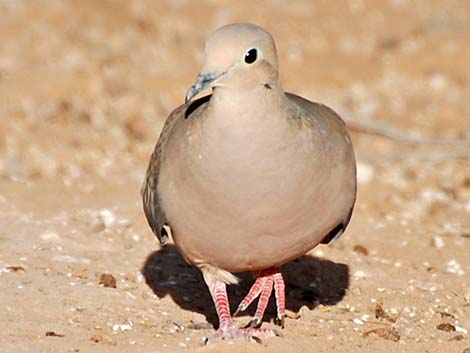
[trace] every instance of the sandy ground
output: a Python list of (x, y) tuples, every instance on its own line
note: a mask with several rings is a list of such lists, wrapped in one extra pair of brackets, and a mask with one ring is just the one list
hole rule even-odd
[[(460, 352), (470, 352), (470, 148), (461, 144), (418, 144), (402, 143), (352, 130), (359, 168), (359, 190), (357, 206), (347, 233), (332, 246), (322, 246), (285, 267), (289, 316), (282, 338), (266, 339), (262, 344), (239, 342), (202, 346), (202, 340), (217, 324), (215, 312), (199, 271), (185, 263), (172, 246), (161, 250), (143, 218), (139, 190), (147, 162), (166, 116), (182, 99), (201, 66), (203, 41), (209, 32), (226, 23), (249, 20), (269, 29), (277, 41), (284, 88), (329, 105), (347, 118), (386, 124), (407, 133), (439, 139), (470, 139), (470, 1), (393, 0), (385, 1), (272, 1), (122, 1), (0, 0), (0, 352)], [(229, 288), (233, 308), (253, 282), (249, 274), (242, 274), (243, 284)], [(272, 327), (273, 307), (269, 308), (264, 327)], [(246, 323), (250, 317), (241, 315), (237, 322)]]

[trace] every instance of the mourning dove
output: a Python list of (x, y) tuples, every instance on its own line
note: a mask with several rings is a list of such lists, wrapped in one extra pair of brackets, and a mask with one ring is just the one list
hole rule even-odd
[[(273, 288), (275, 292), (278, 322), (283, 323), (285, 312), (285, 286), (280, 267), (287, 262), (300, 257), (320, 243), (326, 243), (340, 236), (349, 222), (356, 197), (356, 168), (353, 148), (345, 125), (339, 116), (328, 107), (283, 91), (279, 77), (276, 49), (271, 34), (254, 24), (231, 24), (218, 29), (206, 40), (205, 63), (196, 81), (187, 92), (186, 103), (175, 109), (166, 121), (150, 161), (142, 190), (144, 211), (151, 228), (162, 243), (168, 242), (167, 225), (179, 251), (185, 259), (200, 269), (214, 301), (219, 319), (219, 327), (210, 340), (274, 336), (277, 331), (259, 328)], [(260, 296), (256, 313), (248, 328), (237, 328), (231, 316), (225, 285), (239, 281), (231, 272), (252, 271), (257, 277), (255, 283), (236, 311), (243, 311), (256, 297)], [(206, 88), (212, 88), (212, 94), (196, 100), (195, 96)]]

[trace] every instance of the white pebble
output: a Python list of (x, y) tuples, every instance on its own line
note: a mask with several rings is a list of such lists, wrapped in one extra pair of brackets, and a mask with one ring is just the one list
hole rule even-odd
[(109, 210), (105, 209), (98, 212), (96, 220), (97, 222), (102, 224), (103, 225), (105, 229), (109, 228), (115, 223), (116, 219), (116, 218), (113, 212)]
[(46, 231), (40, 235), (40, 238), (47, 241), (56, 240), (57, 240), (61, 237), (55, 232), (51, 231), (48, 230)]
[(353, 321), (355, 324), (362, 325), (364, 324), (364, 320), (363, 322), (362, 320), (358, 318), (354, 318)]
[(443, 238), (439, 236), (434, 236), (432, 240), (432, 246), (436, 248), (437, 249), (442, 249), (445, 245)]
[(455, 325), (454, 328), (455, 326), (455, 331), (459, 333), (466, 334), (468, 333), (468, 330), (462, 327), (458, 326)]
[(117, 324), (113, 326), (113, 331), (115, 332), (122, 331), (120, 332), (132, 330), (133, 326), (133, 323), (130, 321), (126, 322), (128, 323), (121, 324)]
[(364, 271), (362, 270), (357, 270), (356, 272), (355, 270), (354, 277), (357, 279), (361, 279), (366, 278), (366, 275)]
[(460, 264), (454, 259), (452, 259), (447, 262), (446, 271), (448, 273), (456, 274), (460, 276), (461, 276), (465, 275), (465, 271), (462, 268)]

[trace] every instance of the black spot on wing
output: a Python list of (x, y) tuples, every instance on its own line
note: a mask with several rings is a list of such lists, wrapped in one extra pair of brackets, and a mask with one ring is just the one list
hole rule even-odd
[(185, 119), (188, 119), (193, 112), (202, 105), (208, 102), (209, 102), (210, 99), (212, 95), (208, 95), (194, 101), (191, 101), (185, 111), (184, 116)]
[(353, 212), (354, 204), (353, 202), (353, 205), (350, 210), (345, 220), (334, 227), (325, 237), (321, 242), (323, 244), (327, 244), (333, 241), (338, 239), (341, 236), (348, 225), (350, 221)]

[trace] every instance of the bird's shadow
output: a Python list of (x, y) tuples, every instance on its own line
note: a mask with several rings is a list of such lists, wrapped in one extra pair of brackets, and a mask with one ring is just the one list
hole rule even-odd
[[(184, 309), (204, 314), (208, 322), (217, 328), (217, 317), (213, 303), (200, 271), (195, 267), (187, 263), (181, 256), (174, 245), (170, 244), (150, 254), (147, 259), (142, 269), (146, 283), (160, 299), (169, 294), (175, 303)], [(283, 266), (283, 273), (286, 285), (286, 308), (297, 313), (302, 306), (312, 309), (321, 304), (330, 305), (338, 303), (344, 296), (349, 285), (349, 269), (347, 265), (313, 257), (308, 254), (298, 259), (290, 262)], [(228, 292), (232, 313), (249, 290), (254, 281), (253, 276), (249, 273), (240, 273), (236, 274), (241, 280), (239, 285), (232, 285), (228, 287)], [(276, 312), (274, 301), (271, 300), (263, 320), (271, 320), (275, 318)], [(253, 315), (256, 308), (255, 302), (244, 314)]]

